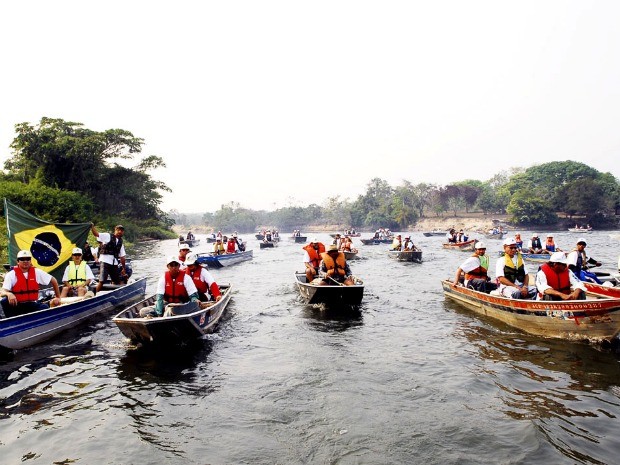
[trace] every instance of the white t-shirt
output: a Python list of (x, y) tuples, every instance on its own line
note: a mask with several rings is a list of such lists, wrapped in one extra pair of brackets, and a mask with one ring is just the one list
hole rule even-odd
[(481, 263), (481, 262), (478, 256), (471, 256), (462, 263), (460, 267), (465, 273), (467, 273), (479, 267)]
[[(114, 255), (110, 254), (101, 254), (99, 257), (99, 261), (112, 265), (116, 264)], [(106, 244), (110, 242), (112, 235), (109, 233), (100, 233), (97, 240), (103, 244)], [(125, 251), (124, 244), (120, 248), (119, 258), (124, 257), (126, 255)]]

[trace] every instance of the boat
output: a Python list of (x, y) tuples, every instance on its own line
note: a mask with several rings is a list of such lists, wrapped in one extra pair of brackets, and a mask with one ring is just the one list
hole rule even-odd
[(327, 306), (358, 305), (362, 302), (364, 287), (364, 282), (356, 278), (355, 279), (356, 284), (350, 286), (346, 286), (341, 284), (327, 285), (320, 284), (322, 280), (317, 277), (313, 282), (309, 283), (304, 272), (295, 272), (295, 281), (301, 296), (307, 304), (323, 304)]
[(307, 241), (307, 236), (291, 236), (290, 239), (296, 243), (306, 243)]
[(235, 253), (219, 254), (219, 255), (212, 253), (201, 253), (197, 254), (197, 260), (202, 265), (206, 265), (210, 268), (220, 268), (233, 265), (245, 261), (253, 259), (253, 250), (247, 250), (246, 251)]
[(360, 239), (363, 244), (366, 245), (392, 244), (394, 237), (389, 237), (391, 238), (378, 238)]
[(341, 251), (344, 253), (346, 261), (354, 259), (357, 257), (358, 251), (356, 250), (348, 251), (344, 250), (346, 251)]
[[(524, 253), (522, 252), (521, 254), (524, 260), (535, 263), (543, 263), (548, 261), (550, 257), (550, 254), (541, 253), (543, 254)], [(498, 254), (500, 257), (504, 256), (504, 251), (499, 251)]]
[(390, 257), (399, 261), (404, 261), (422, 263), (422, 251), (420, 250), (410, 251), (389, 250), (388, 253)]
[[(260, 241), (263, 241), (265, 237), (263, 234), (255, 234), (255, 238)], [(280, 238), (276, 235), (272, 235), (272, 242), (279, 242)]]
[(190, 247), (195, 247), (199, 245), (200, 243), (200, 239), (192, 239), (190, 240), (186, 239), (184, 240), (179, 240), (178, 245), (186, 244)]
[(275, 247), (276, 243), (272, 241), (273, 242), (269, 242), (264, 241), (260, 242), (260, 249), (268, 248), (272, 248)]
[(484, 235), (486, 239), (495, 239), (500, 240), (504, 238), (505, 234), (505, 232), (499, 232), (491, 233), (493, 232), (489, 233), (485, 233)]
[(589, 293), (592, 293), (607, 296), (607, 297), (616, 298), (620, 299), (620, 287), (600, 285), (598, 284), (587, 282), (583, 282), (586, 289)]
[(50, 339), (65, 330), (75, 327), (90, 318), (132, 303), (144, 297), (146, 288), (146, 278), (131, 281), (125, 285), (104, 285), (102, 290), (92, 297), (74, 300), (69, 303), (51, 308), (12, 317), (0, 319), (0, 347), (7, 349), (21, 349), (35, 345)]
[(361, 233), (349, 233), (345, 232), (343, 233), (334, 233), (330, 234), (329, 233), (330, 237), (335, 238), (337, 234), (340, 234), (341, 237), (346, 237), (344, 236), (353, 237), (361, 237)]
[(437, 230), (433, 230), (431, 231), (427, 231), (423, 232), (423, 235), (427, 237), (438, 236), (445, 236), (447, 232), (448, 231)]
[(208, 302), (206, 308), (201, 308), (200, 302), (190, 302), (186, 304), (172, 304), (168, 306), (174, 314), (166, 317), (140, 317), (140, 309), (154, 305), (157, 296), (153, 295), (127, 308), (116, 315), (113, 320), (123, 334), (134, 343), (151, 344), (179, 344), (191, 342), (213, 331), (230, 301), (232, 288), (229, 284), (219, 285), (222, 296), (220, 302)]
[(569, 233), (570, 232), (577, 233), (589, 233), (593, 231), (593, 228), (591, 227), (576, 227), (574, 228), (568, 228)]
[(520, 330), (534, 335), (569, 340), (610, 341), (615, 338), (620, 330), (620, 299), (600, 295), (588, 294), (588, 300), (546, 301), (507, 298), (500, 295), (487, 294), (466, 288), (460, 285), (454, 287), (451, 280), (443, 280), (442, 285), (445, 297), (455, 301), (481, 315), (487, 316), (503, 322)]
[(473, 251), (474, 249), (474, 245), (476, 241), (475, 239), (474, 239), (463, 242), (449, 243), (443, 243), (442, 246), (445, 249), (453, 250), (468, 251)]
[(215, 243), (217, 240), (217, 238), (213, 236), (207, 236), (206, 240), (208, 244), (209, 243)]

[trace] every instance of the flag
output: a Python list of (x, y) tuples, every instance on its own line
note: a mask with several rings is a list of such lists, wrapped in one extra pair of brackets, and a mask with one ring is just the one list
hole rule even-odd
[(51, 223), (40, 219), (4, 199), (4, 210), (7, 224), (8, 238), (8, 256), (10, 266), (15, 265), (17, 253), (21, 250), (28, 250), (32, 254), (32, 265), (53, 275), (60, 282), (66, 266), (72, 255), (73, 248), (83, 246), (87, 239), (91, 223), (77, 223), (73, 224), (61, 223)]

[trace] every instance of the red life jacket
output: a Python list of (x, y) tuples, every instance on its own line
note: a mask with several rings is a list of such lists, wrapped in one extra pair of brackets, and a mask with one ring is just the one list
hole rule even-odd
[(316, 268), (319, 266), (321, 254), (325, 252), (325, 246), (319, 242), (318, 245), (318, 250), (314, 249), (312, 243), (307, 245), (308, 246), (301, 247), (308, 252), (310, 259), (311, 264)]
[(17, 265), (13, 269), (17, 279), (16, 283), (11, 291), (15, 296), (19, 303), (26, 302), (32, 302), (38, 300), (39, 296), (39, 286), (36, 279), (36, 273), (35, 269), (32, 265), (28, 271), (28, 279)]
[(227, 250), (226, 248), (227, 253), (234, 253), (235, 251), (235, 246), (236, 244), (234, 240), (229, 240), (227, 243)]
[(201, 280), (201, 276), (202, 268), (198, 266), (192, 273), (189, 269), (185, 271), (191, 277), (199, 293), (207, 293), (208, 285), (205, 281)]
[(557, 273), (547, 262), (541, 266), (541, 270), (543, 271), (546, 277), (548, 285), (555, 290), (560, 292), (566, 295), (570, 294), (571, 290), (570, 280), (569, 275), (568, 268), (564, 268), (563, 272)]
[(189, 297), (186, 289), (184, 283), (184, 279), (185, 273), (181, 270), (174, 282), (168, 270), (165, 274), (165, 283), (164, 300), (169, 303), (185, 303), (189, 301)]

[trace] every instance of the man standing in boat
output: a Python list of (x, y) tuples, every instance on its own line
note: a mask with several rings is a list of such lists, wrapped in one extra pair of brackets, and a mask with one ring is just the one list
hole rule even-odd
[(522, 256), (518, 249), (516, 242), (513, 238), (508, 238), (503, 242), (504, 250), (504, 256), (498, 259), (496, 267), (496, 277), (500, 292), (503, 296), (516, 299), (532, 299), (536, 297), (537, 292), (536, 287), (529, 285), (529, 272), (525, 264)]
[(124, 227), (120, 224), (114, 227), (114, 234), (106, 233), (99, 233), (91, 222), (91, 230), (93, 234), (101, 244), (99, 248), (100, 273), (96, 291), (99, 292), (102, 288), (105, 281), (109, 278), (113, 284), (120, 284), (126, 281), (128, 277), (125, 267), (125, 249), (123, 243)]
[(42, 270), (32, 266), (32, 256), (29, 250), (20, 250), (17, 255), (17, 265), (6, 274), (0, 296), (2, 298), (2, 306), (6, 318), (49, 308), (49, 305), (38, 301), (39, 297), (39, 287), (51, 284), (54, 290), (55, 297), (51, 302), (52, 307), (59, 304), (60, 290), (57, 280), (50, 274)]
[(306, 278), (309, 284), (314, 278), (317, 275), (321, 259), (321, 254), (325, 252), (325, 247), (317, 238), (313, 238), (312, 242), (301, 248), (305, 251), (303, 260), (304, 262)]
[(328, 247), (327, 251), (321, 254), (322, 262), (321, 260), (320, 267), (321, 275), (323, 278), (322, 285), (327, 285), (342, 284), (349, 286), (354, 284), (351, 271), (343, 252), (339, 252), (338, 248), (334, 243)]
[(573, 273), (569, 270), (566, 257), (563, 252), (555, 252), (550, 257), (549, 261), (543, 264), (536, 275), (536, 284), (538, 291), (538, 300), (558, 301), (565, 300), (586, 300), (586, 289), (583, 283), (577, 279)]
[(459, 284), (462, 274), (464, 274), (464, 286), (478, 291), (488, 293), (493, 290), (497, 289), (497, 285), (491, 281), (488, 275), (489, 263), (489, 258), (486, 254), (486, 245), (480, 241), (475, 244), (475, 253), (463, 262), (457, 270), (453, 283), (453, 287)]

